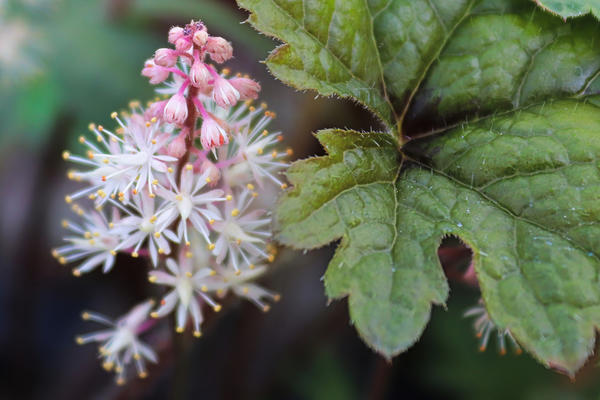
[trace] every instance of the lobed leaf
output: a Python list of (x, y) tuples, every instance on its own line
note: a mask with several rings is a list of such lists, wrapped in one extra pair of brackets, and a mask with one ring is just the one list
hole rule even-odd
[[(365, 133), (335, 130), (321, 131), (317, 136), (329, 155), (296, 162), (287, 174), (294, 187), (282, 197), (275, 217), (280, 241), (295, 248), (313, 248), (342, 239), (325, 275), (326, 293), (333, 298), (348, 296), (351, 319), (366, 342), (389, 358), (415, 343), (428, 321), (432, 304), (444, 304), (449, 290), (436, 253), (443, 236), (457, 235), (473, 249), (477, 275), (489, 315), (500, 329), (509, 329), (521, 345), (545, 364), (573, 374), (591, 353), (600, 316), (599, 254), (600, 234), (600, 116), (600, 99), (592, 96), (600, 92), (600, 44), (596, 40), (599, 24), (589, 17), (564, 22), (539, 10), (534, 3), (515, 0), (348, 0), (237, 0), (251, 12), (250, 21), (256, 28), (285, 42), (266, 61), (274, 75), (295, 87), (357, 99), (382, 119), (387, 132)], [(394, 139), (401, 131), (400, 148)]]
[(592, 13), (596, 18), (600, 18), (600, 1), (596, 0), (534, 0), (538, 5), (544, 9), (563, 18), (576, 17)]

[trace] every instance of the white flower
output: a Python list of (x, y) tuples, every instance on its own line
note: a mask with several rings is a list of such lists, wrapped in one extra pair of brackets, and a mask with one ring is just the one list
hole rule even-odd
[(474, 324), (477, 338), (480, 338), (480, 345), (479, 350), (483, 352), (486, 350), (490, 335), (493, 331), (497, 331), (496, 333), (498, 341), (499, 351), (501, 355), (506, 355), (506, 336), (515, 348), (515, 354), (521, 354), (522, 350), (512, 335), (508, 328), (500, 329), (496, 326), (489, 316), (485, 307), (482, 299), (480, 299), (477, 306), (470, 307), (464, 314), (464, 317), (476, 317)]
[[(68, 244), (54, 249), (52, 253), (62, 264), (83, 259), (85, 260), (73, 270), (73, 274), (78, 276), (82, 273), (86, 273), (91, 271), (101, 265), (104, 273), (109, 272), (114, 265), (115, 257), (114, 247), (119, 243), (119, 238), (111, 229), (112, 223), (108, 221), (104, 213), (97, 211), (93, 211), (86, 213), (75, 204), (74, 208), (84, 219), (82, 227), (70, 221), (63, 221), (63, 226), (75, 234), (64, 239)], [(117, 209), (113, 209), (112, 216), (113, 222), (119, 220), (119, 214)]]
[(184, 239), (186, 243), (189, 243), (187, 224), (189, 219), (195, 229), (203, 235), (207, 242), (210, 242), (207, 221), (213, 221), (220, 218), (218, 212), (214, 211), (214, 207), (208, 207), (215, 202), (224, 201), (223, 191), (219, 189), (212, 190), (202, 193), (205, 186), (210, 183), (209, 172), (199, 175), (194, 174), (192, 164), (187, 164), (181, 172), (181, 180), (178, 186), (171, 174), (167, 175), (171, 188), (170, 190), (162, 187), (157, 189), (157, 194), (166, 201), (157, 212), (157, 221), (158, 231), (161, 232), (174, 222), (176, 218), (180, 218), (177, 230), (177, 236), (179, 240)]
[(220, 297), (224, 297), (230, 289), (236, 295), (247, 299), (252, 302), (265, 312), (269, 311), (270, 307), (265, 301), (266, 299), (276, 302), (280, 300), (280, 295), (267, 290), (251, 282), (265, 273), (267, 269), (265, 266), (260, 266), (250, 270), (246, 270), (239, 274), (231, 268), (226, 268), (219, 265), (216, 269), (217, 274), (205, 279), (204, 284), (209, 292), (215, 292)]
[(248, 267), (252, 264), (251, 259), (258, 257), (271, 259), (272, 257), (265, 251), (266, 241), (272, 234), (268, 228), (271, 221), (270, 217), (264, 217), (265, 211), (260, 209), (250, 210), (252, 199), (248, 191), (243, 190), (235, 201), (225, 202), (223, 217), (213, 223), (212, 229), (219, 234), (212, 249), (218, 264), (222, 263), (226, 257), (236, 272), (240, 270), (242, 266)]
[[(157, 266), (158, 254), (170, 254), (170, 244), (156, 228), (155, 201), (145, 189), (139, 195), (133, 197), (133, 201), (129, 206), (134, 209), (136, 214), (132, 214), (129, 210), (124, 208), (116, 202), (111, 199), (111, 203), (122, 209), (127, 215), (114, 225), (113, 231), (121, 236), (121, 241), (114, 249), (115, 251), (125, 249), (133, 248), (131, 255), (138, 258), (140, 247), (147, 241), (148, 247), (153, 266)], [(177, 240), (176, 236), (168, 228), (161, 231), (172, 240)]]
[(145, 360), (155, 363), (157, 362), (157, 355), (150, 347), (139, 340), (138, 335), (149, 327), (148, 314), (154, 303), (150, 300), (136, 306), (128, 313), (115, 322), (100, 314), (85, 311), (82, 315), (83, 319), (93, 321), (109, 327), (107, 329), (82, 335), (77, 337), (77, 343), (82, 344), (93, 342), (101, 342), (100, 355), (103, 360), (103, 367), (108, 370), (114, 369), (117, 374), (117, 384), (124, 384), (126, 375), (126, 367), (133, 361), (139, 377), (144, 378), (148, 375), (145, 368)]
[(169, 273), (162, 271), (151, 271), (149, 274), (149, 280), (154, 283), (161, 285), (169, 286), (173, 288), (161, 301), (160, 306), (156, 311), (151, 314), (154, 318), (160, 318), (165, 316), (172, 312), (177, 304), (176, 317), (176, 331), (180, 333), (184, 331), (188, 318), (188, 314), (190, 315), (194, 326), (194, 334), (197, 338), (201, 336), (201, 324), (203, 320), (201, 305), (198, 296), (205, 302), (209, 304), (216, 312), (220, 311), (221, 306), (213, 301), (206, 293), (207, 289), (202, 283), (203, 278), (213, 275), (215, 271), (205, 266), (194, 269), (193, 263), (191, 258), (192, 254), (182, 251), (179, 256), (178, 262), (171, 258), (166, 260), (166, 266)]

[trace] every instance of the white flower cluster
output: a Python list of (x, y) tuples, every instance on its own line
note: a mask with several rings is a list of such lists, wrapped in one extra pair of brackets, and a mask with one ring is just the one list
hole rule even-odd
[[(174, 27), (168, 35), (176, 49), (160, 49), (152, 60), (146, 62), (143, 72), (154, 83), (167, 82), (158, 92), (170, 99), (156, 99), (143, 109), (138, 102), (131, 102), (129, 111), (111, 114), (117, 125), (114, 131), (91, 123), (92, 138), (80, 137), (80, 142), (87, 150), (83, 157), (65, 151), (62, 157), (83, 167), (68, 172), (69, 178), (86, 184), (84, 188), (65, 197), (83, 221), (79, 224), (65, 220), (62, 225), (71, 232), (65, 239), (66, 244), (53, 250), (53, 254), (62, 264), (76, 262), (73, 272), (76, 277), (100, 267), (106, 273), (112, 269), (118, 252), (135, 257), (148, 257), (152, 266), (148, 280), (167, 289), (166, 294), (154, 310), (152, 301), (139, 305), (115, 323), (97, 314), (86, 312), (84, 318), (108, 325), (110, 329), (78, 337), (78, 343), (101, 342), (100, 354), (106, 369), (116, 369), (118, 383), (124, 383), (128, 364), (135, 364), (140, 377), (147, 376), (143, 360), (156, 361), (156, 354), (137, 337), (152, 326), (152, 318), (162, 318), (175, 311), (176, 331), (182, 332), (191, 324), (195, 336), (200, 337), (204, 308), (221, 309), (219, 301), (230, 292), (250, 300), (266, 312), (269, 308), (268, 301), (277, 301), (280, 297), (251, 282), (266, 272), (268, 263), (274, 261), (275, 251), (270, 242), (272, 235), (269, 209), (273, 206), (276, 190), (287, 186), (281, 179), (281, 172), (288, 165), (283, 159), (292, 152), (276, 150), (283, 137), (277, 132), (269, 132), (266, 128), (275, 115), (263, 105), (256, 107), (251, 104), (261, 86), (246, 77), (227, 79), (227, 71), (217, 74), (214, 66), (205, 63), (206, 55), (219, 64), (231, 57), (231, 46), (223, 39), (209, 36), (203, 24), (194, 21), (184, 28)], [(88, 212), (77, 201), (88, 201), (92, 206)]]

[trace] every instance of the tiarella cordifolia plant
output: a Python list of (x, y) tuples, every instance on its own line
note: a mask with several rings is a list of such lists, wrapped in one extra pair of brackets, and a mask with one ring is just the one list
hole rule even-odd
[[(163, 288), (164, 297), (157, 306), (150, 300), (140, 304), (116, 321), (92, 312), (84, 312), (82, 318), (108, 326), (109, 328), (77, 337), (78, 343), (99, 342), (103, 367), (116, 371), (118, 383), (123, 383), (135, 365), (139, 377), (146, 377), (145, 361), (157, 362), (157, 354), (138, 337), (155, 325), (154, 320), (174, 313), (175, 331), (182, 333), (189, 324), (195, 337), (200, 337), (204, 309), (221, 310), (219, 301), (230, 292), (251, 301), (266, 312), (270, 301), (277, 301), (279, 296), (251, 282), (267, 271), (267, 264), (275, 259), (275, 248), (271, 245), (270, 214), (275, 189), (287, 187), (279, 175), (287, 165), (284, 158), (292, 152), (277, 150), (283, 136), (265, 129), (275, 115), (262, 104), (258, 107), (252, 105), (260, 90), (259, 84), (245, 76), (228, 77), (228, 70), (219, 71), (212, 63), (220, 64), (232, 58), (232, 47), (225, 39), (209, 35), (203, 23), (193, 21), (184, 27), (174, 27), (169, 31), (168, 40), (175, 47), (158, 49), (153, 58), (146, 61), (142, 73), (153, 84), (165, 84), (157, 91), (165, 97), (151, 102), (143, 109), (138, 102), (131, 102), (129, 111), (110, 115), (118, 125), (114, 131), (91, 123), (92, 138), (80, 137), (80, 141), (87, 149), (85, 156), (76, 156), (65, 150), (64, 159), (81, 165), (82, 169), (68, 171), (69, 178), (87, 184), (84, 188), (66, 197), (66, 201), (81, 218), (81, 223), (64, 221), (62, 225), (70, 231), (65, 244), (53, 250), (53, 255), (62, 263), (76, 263), (72, 274), (79, 276), (99, 268), (105, 273), (113, 269), (118, 251), (136, 257), (147, 257), (152, 268), (147, 279)], [(75, 202), (90, 201), (89, 210)]]

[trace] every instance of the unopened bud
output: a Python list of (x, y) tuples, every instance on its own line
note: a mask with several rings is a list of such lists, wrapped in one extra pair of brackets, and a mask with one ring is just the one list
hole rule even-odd
[(200, 30), (195, 32), (193, 36), (193, 40), (194, 44), (200, 47), (204, 46), (206, 43), (208, 39), (208, 33), (204, 30)]
[(190, 49), (192, 45), (192, 41), (185, 37), (182, 37), (175, 42), (175, 47), (178, 51), (182, 51), (184, 52)]
[(228, 60), (232, 57), (233, 51), (231, 44), (222, 37), (208, 37), (206, 44), (206, 50), (210, 55), (213, 60), (218, 63), (222, 63)]
[(170, 73), (168, 70), (166, 70), (160, 66), (156, 65), (153, 60), (147, 60), (143, 69), (141, 73), (144, 76), (148, 77), (151, 84), (158, 84), (164, 81), (169, 77)]
[(220, 107), (224, 108), (228, 108), (236, 104), (240, 97), (240, 93), (230, 84), (228, 80), (220, 77), (215, 79), (214, 87), (213, 92), (213, 99)]
[(258, 94), (261, 89), (261, 87), (259, 83), (251, 79), (245, 78), (233, 78), (228, 81), (239, 93), (240, 97), (240, 100), (256, 99), (258, 98)]
[(177, 136), (168, 146), (167, 151), (169, 155), (176, 158), (180, 158), (184, 155), (186, 151), (186, 147), (185, 138), (187, 134), (186, 132), (183, 132)]
[(183, 124), (187, 118), (188, 114), (187, 103), (185, 98), (183, 94), (177, 93), (171, 97), (165, 106), (163, 115), (166, 122), (171, 123)]
[(170, 43), (175, 44), (177, 40), (178, 40), (183, 37), (184, 37), (184, 29), (180, 27), (174, 27), (169, 30), (168, 37), (169, 44)]
[(170, 49), (165, 48), (161, 48), (156, 50), (155, 54), (154, 59), (155, 64), (165, 67), (172, 67), (177, 63), (178, 56), (176, 52)]
[(209, 70), (203, 62), (198, 60), (193, 63), (189, 75), (191, 84), (196, 87), (202, 88), (207, 86), (210, 79), (211, 78)]

